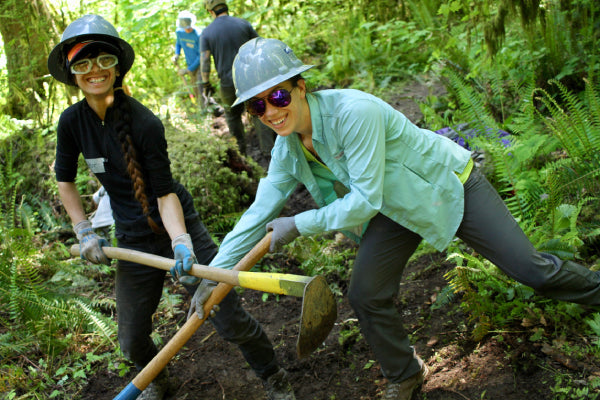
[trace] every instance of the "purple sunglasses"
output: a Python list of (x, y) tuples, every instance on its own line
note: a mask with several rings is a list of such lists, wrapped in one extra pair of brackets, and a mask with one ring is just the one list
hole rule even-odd
[[(251, 114), (260, 117), (262, 117), (266, 111), (267, 106), (266, 101), (267, 101), (272, 105), (276, 107), (280, 108), (288, 106), (291, 102), (291, 91), (281, 88), (274, 90), (266, 96), (261, 98), (254, 98), (249, 100), (245, 103), (247, 111)], [(293, 92), (294, 87), (291, 89)]]

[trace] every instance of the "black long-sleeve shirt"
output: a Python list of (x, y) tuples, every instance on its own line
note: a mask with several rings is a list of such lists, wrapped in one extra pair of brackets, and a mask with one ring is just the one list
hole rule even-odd
[[(134, 191), (117, 133), (114, 128), (114, 108), (108, 108), (104, 121), (92, 110), (85, 99), (65, 109), (58, 122), (55, 170), (57, 182), (74, 182), (76, 176), (79, 154), (82, 154), (88, 166), (105, 188), (110, 197), (116, 228), (120, 232), (134, 236), (142, 236), (152, 232), (139, 202), (134, 196)], [(160, 226), (161, 222), (156, 198), (175, 192), (181, 200), (185, 214), (195, 213), (189, 193), (172, 177), (167, 149), (167, 144), (162, 123), (150, 110), (133, 98), (127, 97), (131, 105), (131, 134), (144, 178), (151, 216)]]

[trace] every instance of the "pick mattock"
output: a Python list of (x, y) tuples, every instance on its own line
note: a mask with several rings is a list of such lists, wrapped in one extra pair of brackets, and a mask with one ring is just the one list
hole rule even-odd
[[(337, 311), (333, 294), (322, 276), (287, 279), (280, 280), (283, 284), (273, 284), (281, 275), (288, 278), (295, 276), (288, 274), (269, 274), (244, 272), (249, 270), (268, 252), (272, 233), (268, 233), (230, 272), (232, 276), (225, 278), (229, 283), (221, 282), (216, 286), (204, 307), (205, 317), (209, 315), (211, 308), (222, 300), (236, 283), (231, 279), (237, 279), (241, 286), (255, 288), (261, 290), (261, 282), (270, 281), (263, 289), (270, 291), (280, 287), (274, 293), (297, 295), (298, 284), (304, 285), (302, 308), (300, 322), (300, 328), (296, 346), (299, 357), (306, 357), (321, 344), (330, 332), (337, 317)], [(112, 400), (134, 400), (147, 387), (206, 319), (199, 319), (195, 313), (143, 370)], [(194, 273), (204, 270), (213, 270), (218, 268), (206, 267), (196, 264), (192, 269)], [(174, 265), (174, 261), (167, 259), (171, 263), (166, 266), (163, 259), (158, 261), (161, 269), (169, 269)], [(73, 246), (70, 251), (74, 254), (79, 254), (79, 246)], [(110, 254), (110, 248), (103, 248), (109, 258), (113, 258)], [(196, 275), (210, 279), (208, 276)], [(140, 255), (133, 253), (134, 257)]]
[[(306, 285), (316, 278), (307, 276), (290, 274), (240, 271), (219, 268), (198, 264), (194, 264), (189, 272), (190, 275), (232, 285), (271, 293), (289, 295), (303, 298)], [(115, 247), (105, 247), (101, 248), (108, 258), (134, 262), (150, 266), (168, 271), (175, 265), (175, 260), (135, 250)], [(80, 255), (80, 250), (79, 245), (73, 245), (70, 250), (73, 255)]]

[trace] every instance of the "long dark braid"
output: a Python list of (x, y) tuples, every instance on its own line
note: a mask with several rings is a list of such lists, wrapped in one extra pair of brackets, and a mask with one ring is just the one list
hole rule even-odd
[(115, 87), (114, 94), (114, 116), (115, 126), (127, 166), (127, 170), (133, 183), (134, 193), (135, 197), (141, 205), (144, 213), (153, 232), (158, 233), (164, 233), (164, 228), (159, 227), (150, 215), (148, 199), (146, 193), (146, 185), (143, 175), (141, 166), (138, 160), (135, 146), (131, 134), (131, 108), (126, 95), (121, 87)]

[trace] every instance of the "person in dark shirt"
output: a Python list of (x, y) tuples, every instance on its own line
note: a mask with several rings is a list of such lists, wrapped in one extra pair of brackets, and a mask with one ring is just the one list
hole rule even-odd
[[(246, 154), (246, 142), (245, 131), (242, 119), (244, 108), (243, 104), (232, 106), (236, 99), (235, 90), (232, 74), (233, 61), (241, 45), (259, 35), (248, 21), (229, 15), (228, 7), (225, 0), (204, 0), (204, 6), (214, 19), (203, 31), (201, 37), (201, 73), (202, 81), (201, 85), (204, 96), (209, 97), (215, 91), (210, 81), (211, 64), (210, 59), (212, 55), (220, 82), (220, 94), (221, 100), (224, 104), (226, 121), (230, 134), (236, 138), (241, 153)], [(258, 119), (253, 117), (253, 123), (259, 142), (260, 149), (263, 154), (268, 154), (273, 146), (275, 135), (273, 131), (260, 123)]]
[[(66, 109), (58, 121), (55, 171), (60, 198), (73, 224), (83, 258), (93, 263), (110, 263), (101, 247), (109, 244), (96, 234), (85, 214), (80, 195), (75, 184), (79, 154), (110, 195), (118, 246), (175, 259), (176, 263), (171, 272), (191, 294), (217, 283), (187, 275), (194, 263), (208, 264), (218, 251), (195, 208), (190, 193), (172, 177), (163, 124), (150, 110), (124, 92), (122, 88), (123, 78), (131, 67), (135, 56), (133, 48), (119, 36), (115, 28), (99, 15), (87, 15), (78, 19), (67, 27), (60, 42), (51, 52), (48, 59), (48, 67), (55, 80), (80, 88), (85, 98)], [(158, 353), (151, 337), (152, 317), (160, 301), (166, 272), (132, 262), (118, 261), (115, 281), (119, 343), (124, 354), (140, 371)], [(247, 361), (268, 389), (289, 385), (286, 372), (279, 366), (271, 343), (259, 323), (243, 309), (235, 291), (230, 291), (219, 307), (212, 310), (210, 320), (223, 338), (238, 345)], [(137, 399), (162, 399), (168, 387), (168, 374), (165, 368)]]

